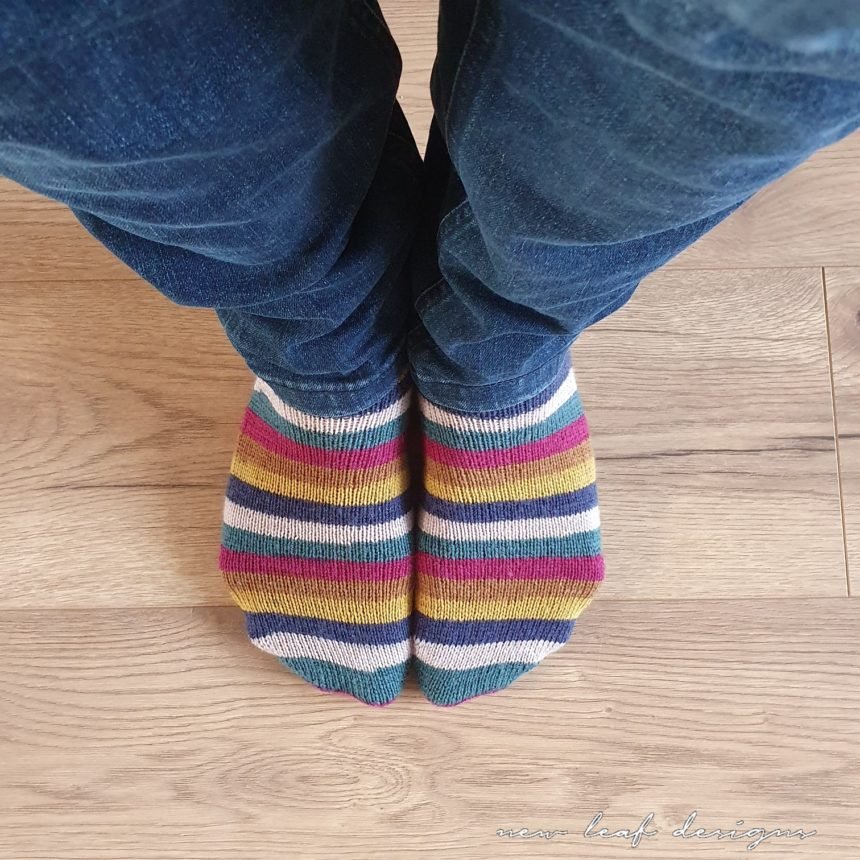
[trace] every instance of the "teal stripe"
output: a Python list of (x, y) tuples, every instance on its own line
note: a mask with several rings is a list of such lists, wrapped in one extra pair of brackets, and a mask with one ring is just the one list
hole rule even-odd
[(509, 431), (478, 433), (444, 427), (424, 417), (422, 428), (425, 434), (438, 443), (463, 450), (482, 451), (506, 449), (540, 440), (562, 429), (582, 416), (584, 412), (579, 394), (577, 392), (554, 413), (542, 422), (534, 425)]
[(536, 663), (508, 663), (496, 664), (465, 670), (448, 670), (431, 666), (416, 658), (413, 662), (422, 691), (431, 703), (444, 706), (454, 705), (476, 696), (496, 691), (507, 687), (517, 678), (537, 665)]
[(398, 437), (405, 431), (408, 419), (408, 412), (379, 427), (348, 433), (333, 434), (316, 432), (304, 429), (284, 419), (274, 410), (269, 401), (262, 392), (254, 391), (249, 404), (252, 411), (270, 426), (286, 437), (298, 443), (330, 450), (353, 450), (370, 448), (390, 441)]
[(561, 538), (557, 537), (513, 540), (481, 541), (450, 540), (423, 533), (419, 533), (418, 544), (419, 550), (439, 558), (456, 560), (477, 559), (520, 559), (559, 558), (591, 557), (599, 555), (601, 549), (600, 528)]
[(296, 674), (320, 689), (331, 691), (345, 692), (369, 704), (386, 704), (394, 699), (402, 689), (407, 669), (407, 662), (393, 667), (388, 667), (369, 672), (356, 670), (336, 664), (311, 658), (280, 658), (280, 662)]
[(321, 542), (288, 540), (263, 535), (224, 524), (222, 528), (222, 541), (224, 546), (231, 550), (269, 556), (282, 557), (286, 556), (333, 561), (384, 562), (405, 558), (412, 553), (411, 538), (409, 534), (379, 542), (337, 544)]

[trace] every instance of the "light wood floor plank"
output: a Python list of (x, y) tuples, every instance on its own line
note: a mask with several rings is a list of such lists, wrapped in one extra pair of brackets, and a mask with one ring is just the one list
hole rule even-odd
[(819, 269), (701, 272), (665, 270), (650, 278), (625, 308), (585, 333), (573, 351), (596, 449), (609, 578), (603, 594), (634, 597), (844, 595), (846, 590), (822, 290)]
[(122, 279), (136, 278), (134, 274), (87, 233), (67, 208), (58, 203), (36, 195), (7, 179), (0, 177), (0, 247), (3, 251), (0, 273), (0, 289), (5, 289), (5, 283), (12, 281), (33, 281), (40, 283), (55, 281)]
[[(47, 607), (83, 608), (102, 607), (227, 605), (231, 602), (218, 570), (221, 514), (226, 472), (208, 484), (194, 487), (148, 486), (51, 488), (5, 494), (0, 503), (0, 566), (3, 586), (0, 590), (0, 609)], [(158, 450), (151, 450), (148, 456), (155, 460)], [(139, 459), (143, 449), (130, 457)]]
[[(230, 601), (217, 570), (221, 504), (230, 459), (252, 377), (228, 343), (212, 312), (176, 307), (139, 280), (6, 284), (3, 297), (13, 312), (0, 316), (5, 378), (0, 394), (0, 564), (4, 579), (0, 607), (169, 605), (222, 604)], [(14, 255), (3, 250), (0, 260)]]
[[(845, 594), (845, 582), (820, 276), (818, 270), (739, 272), (663, 272), (646, 284), (626, 309), (583, 337), (576, 359), (597, 447), (609, 569), (604, 597), (654, 598)], [(228, 600), (215, 566), (221, 496), (236, 428), (249, 388), (249, 376), (208, 313), (173, 307), (140, 282), (10, 284), (6, 296), (18, 310), (0, 320), (7, 372), (0, 422), (5, 445), (0, 448), (0, 564), (8, 573), (0, 607), (225, 604)]]
[[(633, 855), (662, 860), (747, 856), (742, 843), (684, 843), (669, 834), (695, 808), (702, 827), (802, 827), (819, 831), (812, 840), (767, 843), (753, 853), (788, 860), (854, 860), (860, 840), (860, 603), (841, 598), (846, 589), (820, 266), (826, 265), (848, 552), (855, 580), (860, 569), (860, 348), (855, 318), (860, 306), (860, 137), (855, 134), (776, 183), (644, 286), (631, 305), (585, 336), (575, 354), (598, 455), (610, 578), (569, 645), (508, 691), (452, 709), (433, 709), (413, 686), (390, 708), (374, 709), (315, 692), (249, 645), (215, 568), (221, 492), (250, 377), (210, 313), (172, 307), (88, 236), (67, 210), (0, 178), (0, 340), (5, 382), (0, 396), (0, 860), (147, 860), (441, 858), (610, 857), (631, 852), (624, 844), (587, 842), (580, 834), (594, 813), (605, 809), (609, 828), (634, 827), (651, 810), (661, 833)], [(434, 4), (387, 0), (382, 3), (405, 58), (400, 100), (423, 147), (430, 115), (427, 87), (435, 40)], [(569, 830), (551, 841), (499, 839), (497, 828)]]
[(830, 269), (825, 270), (833, 368), (834, 397), (839, 436), (840, 464), (844, 510), (845, 535), (852, 595), (860, 597), (860, 268)]
[[(243, 409), (250, 389), (251, 377), (238, 355), (231, 349), (212, 311), (176, 307), (141, 281), (10, 283), (2, 286), (5, 306), (15, 312), (0, 314), (0, 341), (3, 345), (4, 384), (0, 390), (0, 480), (7, 498), (36, 488), (67, 487), (211, 486), (223, 482)], [(2, 248), (0, 264), (15, 257), (14, 249)]]
[[(506, 692), (451, 709), (432, 708), (412, 688), (388, 709), (370, 709), (347, 698), (318, 694), (245, 643), (238, 611), (176, 610), (0, 613), (3, 659), (0, 668), (0, 859), (7, 860), (203, 860), (295, 857), (310, 860), (416, 857), (455, 858), (621, 856), (622, 846), (589, 844), (579, 835), (595, 812), (606, 810), (608, 825), (633, 827), (651, 810), (662, 834), (640, 846), (635, 855), (664, 860), (747, 855), (741, 846), (712, 843), (690, 846), (669, 834), (695, 808), (703, 825), (730, 828), (741, 817), (751, 826), (816, 828), (812, 841), (786, 841), (756, 851), (770, 857), (853, 860), (860, 835), (860, 722), (860, 672), (856, 658), (860, 608), (849, 600), (775, 600), (767, 604), (740, 600), (678, 603), (604, 602), (586, 616), (572, 643)], [(497, 828), (568, 829), (570, 835), (536, 845), (498, 838)]]
[(438, 3), (412, 2), (408, 0), (382, 0), (381, 4), (387, 21), (403, 58), (403, 67), (398, 94), (398, 99), (409, 122), (419, 149), (423, 152), (428, 137), (432, 111), (429, 88), (431, 71), (435, 57), (438, 10)]

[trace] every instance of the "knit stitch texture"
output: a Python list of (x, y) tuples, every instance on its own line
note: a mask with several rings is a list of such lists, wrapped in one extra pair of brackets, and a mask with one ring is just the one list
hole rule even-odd
[(450, 705), (503, 688), (569, 640), (575, 621), (593, 597), (603, 575), (594, 461), (586, 422), (572, 369), (566, 368), (545, 391), (519, 406), (492, 412), (469, 414), (447, 411), (421, 398), (425, 461), (424, 474), (425, 497), (419, 515), (414, 652), (416, 669), (423, 692), (435, 704)]
[(411, 515), (405, 433), (410, 396), (405, 383), (371, 410), (344, 418), (319, 418), (290, 407), (263, 381), (258, 379), (244, 419), (232, 464), (224, 511), (221, 570), (236, 602), (245, 612), (249, 636), (257, 647), (276, 656), (295, 673), (323, 690), (345, 692), (368, 704), (387, 704), (402, 688), (410, 651), (408, 621), (411, 605)]

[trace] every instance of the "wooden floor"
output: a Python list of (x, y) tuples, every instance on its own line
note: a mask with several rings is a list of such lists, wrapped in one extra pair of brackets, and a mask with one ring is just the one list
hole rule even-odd
[[(454, 709), (434, 709), (412, 687), (389, 709), (371, 709), (311, 690), (247, 644), (216, 569), (221, 494), (232, 443), (251, 379), (209, 313), (173, 307), (102, 250), (61, 207), (5, 182), (0, 185), (0, 356), (6, 373), (0, 391), (0, 859), (7, 860), (255, 860), (259, 858), (592, 858), (628, 856), (626, 840), (586, 839), (582, 832), (600, 810), (608, 829), (633, 828), (651, 811), (660, 834), (644, 841), (634, 855), (651, 858), (742, 857), (746, 842), (682, 840), (671, 833), (695, 809), (704, 828), (803, 828), (816, 836), (768, 841), (756, 851), (768, 857), (854, 860), (860, 853), (860, 602), (860, 517), (860, 137), (827, 150), (766, 191), (641, 288), (631, 305), (583, 336), (575, 354), (598, 451), (609, 580), (569, 646), (509, 690)], [(388, 0), (406, 63), (402, 100), (421, 138), (428, 122), (426, 83), (433, 52), (433, 11), (419, 4)], [(496, 836), (497, 829), (565, 831), (551, 839)]]

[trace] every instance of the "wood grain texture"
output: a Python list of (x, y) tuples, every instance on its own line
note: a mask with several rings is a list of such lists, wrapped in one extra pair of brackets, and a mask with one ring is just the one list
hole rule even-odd
[[(15, 283), (2, 285), (4, 302), (16, 312), (0, 315), (0, 340), (4, 345), (4, 384), (0, 390), (0, 431), (5, 444), (0, 449), (0, 468), (5, 490), (19, 492), (52, 487), (211, 486), (213, 481), (222, 483), (252, 379), (238, 355), (231, 349), (212, 311), (176, 307), (139, 279), (118, 281)], [(14, 249), (3, 250), (2, 258), (14, 257)]]
[[(597, 447), (609, 574), (603, 595), (636, 599), (696, 597), (842, 595), (846, 589), (822, 292), (819, 270), (758, 270), (745, 272), (661, 272), (643, 287), (628, 307), (583, 337), (575, 356)], [(6, 294), (18, 311), (0, 319), (7, 378), (0, 400), (0, 429), (6, 444), (0, 448), (0, 566), (7, 570), (0, 608), (41, 607), (224, 605), (229, 599), (215, 568), (221, 496), (238, 421), (249, 390), (249, 376), (209, 313), (173, 307), (139, 281), (8, 284)]]
[(53, 487), (5, 494), (0, 504), (0, 567), (3, 586), (0, 590), (0, 609), (35, 607), (99, 607), (224, 605), (231, 602), (218, 570), (221, 514), (226, 470), (214, 481), (196, 486)]
[(573, 353), (595, 443), (608, 569), (604, 595), (634, 597), (688, 597), (846, 594), (824, 312), (819, 269), (703, 272), (664, 270), (645, 283), (627, 307), (585, 333)]
[(389, 27), (403, 57), (403, 69), (397, 98), (409, 122), (419, 149), (423, 152), (428, 137), (432, 112), (429, 87), (431, 72), (436, 52), (436, 36), (438, 12), (436, 3), (420, 2), (413, 0), (383, 0), (381, 4)]
[(8, 282), (32, 281), (42, 284), (51, 281), (97, 280), (134, 278), (134, 274), (84, 230), (69, 210), (60, 204), (34, 194), (7, 179), (0, 177), (0, 249), (4, 250), (0, 267), (0, 290)]
[[(735, 600), (704, 603), (604, 602), (585, 618), (572, 643), (508, 691), (452, 709), (432, 708), (411, 688), (389, 708), (370, 709), (347, 698), (317, 693), (245, 643), (238, 612), (225, 609), (2, 613), (0, 625), (5, 657), (0, 665), (0, 859), (9, 860), (215, 860), (228, 857), (366, 860), (370, 857), (628, 857), (628, 846), (588, 843), (579, 835), (595, 812), (606, 810), (609, 825), (634, 827), (651, 810), (662, 833), (634, 855), (654, 858), (739, 857), (748, 854), (737, 844), (705, 842), (692, 846), (669, 835), (694, 808), (710, 826), (732, 827), (740, 817), (750, 825), (801, 827), (819, 832), (810, 842), (786, 841), (756, 850), (767, 857), (853, 860), (860, 835), (860, 671), (856, 658), (860, 621), (856, 602), (845, 600), (774, 600), (767, 604)], [(538, 844), (499, 838), (497, 828), (568, 829), (570, 835)]]
[(860, 268), (840, 269), (827, 268), (825, 272), (831, 345), (834, 399), (839, 437), (840, 466), (844, 512), (845, 539), (852, 596), (860, 596)]
[[(575, 357), (598, 453), (610, 577), (596, 603), (581, 619), (573, 642), (507, 691), (452, 709), (432, 708), (413, 686), (390, 708), (376, 709), (314, 691), (248, 644), (215, 567), (222, 488), (250, 377), (209, 313), (170, 306), (96, 243), (64, 208), (0, 179), (0, 355), (4, 371), (0, 407), (0, 860), (147, 860), (439, 858), (630, 857), (625, 842), (587, 842), (580, 834), (596, 811), (606, 811), (605, 826), (634, 828), (652, 810), (660, 833), (632, 855), (664, 860), (750, 856), (743, 843), (679, 841), (669, 834), (695, 808), (708, 828), (736, 825), (817, 829), (814, 839), (768, 842), (751, 854), (790, 860), (854, 860), (860, 840), (860, 603), (847, 599), (820, 265), (825, 266), (848, 556), (860, 594), (860, 347), (856, 323), (860, 302), (860, 136), (824, 151), (765, 191), (643, 287), (631, 304), (582, 338)], [(430, 118), (427, 88), (435, 38), (435, 5), (414, 0), (382, 0), (405, 61), (400, 99), (422, 146)], [(498, 838), (497, 828), (569, 830), (550, 841)]]
[(23, 282), (4, 285), (4, 299), (14, 312), (0, 316), (0, 331), (5, 377), (0, 396), (0, 569), (3, 573), (0, 607), (169, 605), (222, 604), (230, 600), (216, 568), (223, 489), (240, 418), (250, 391), (251, 377), (211, 312), (175, 307), (140, 280)]

